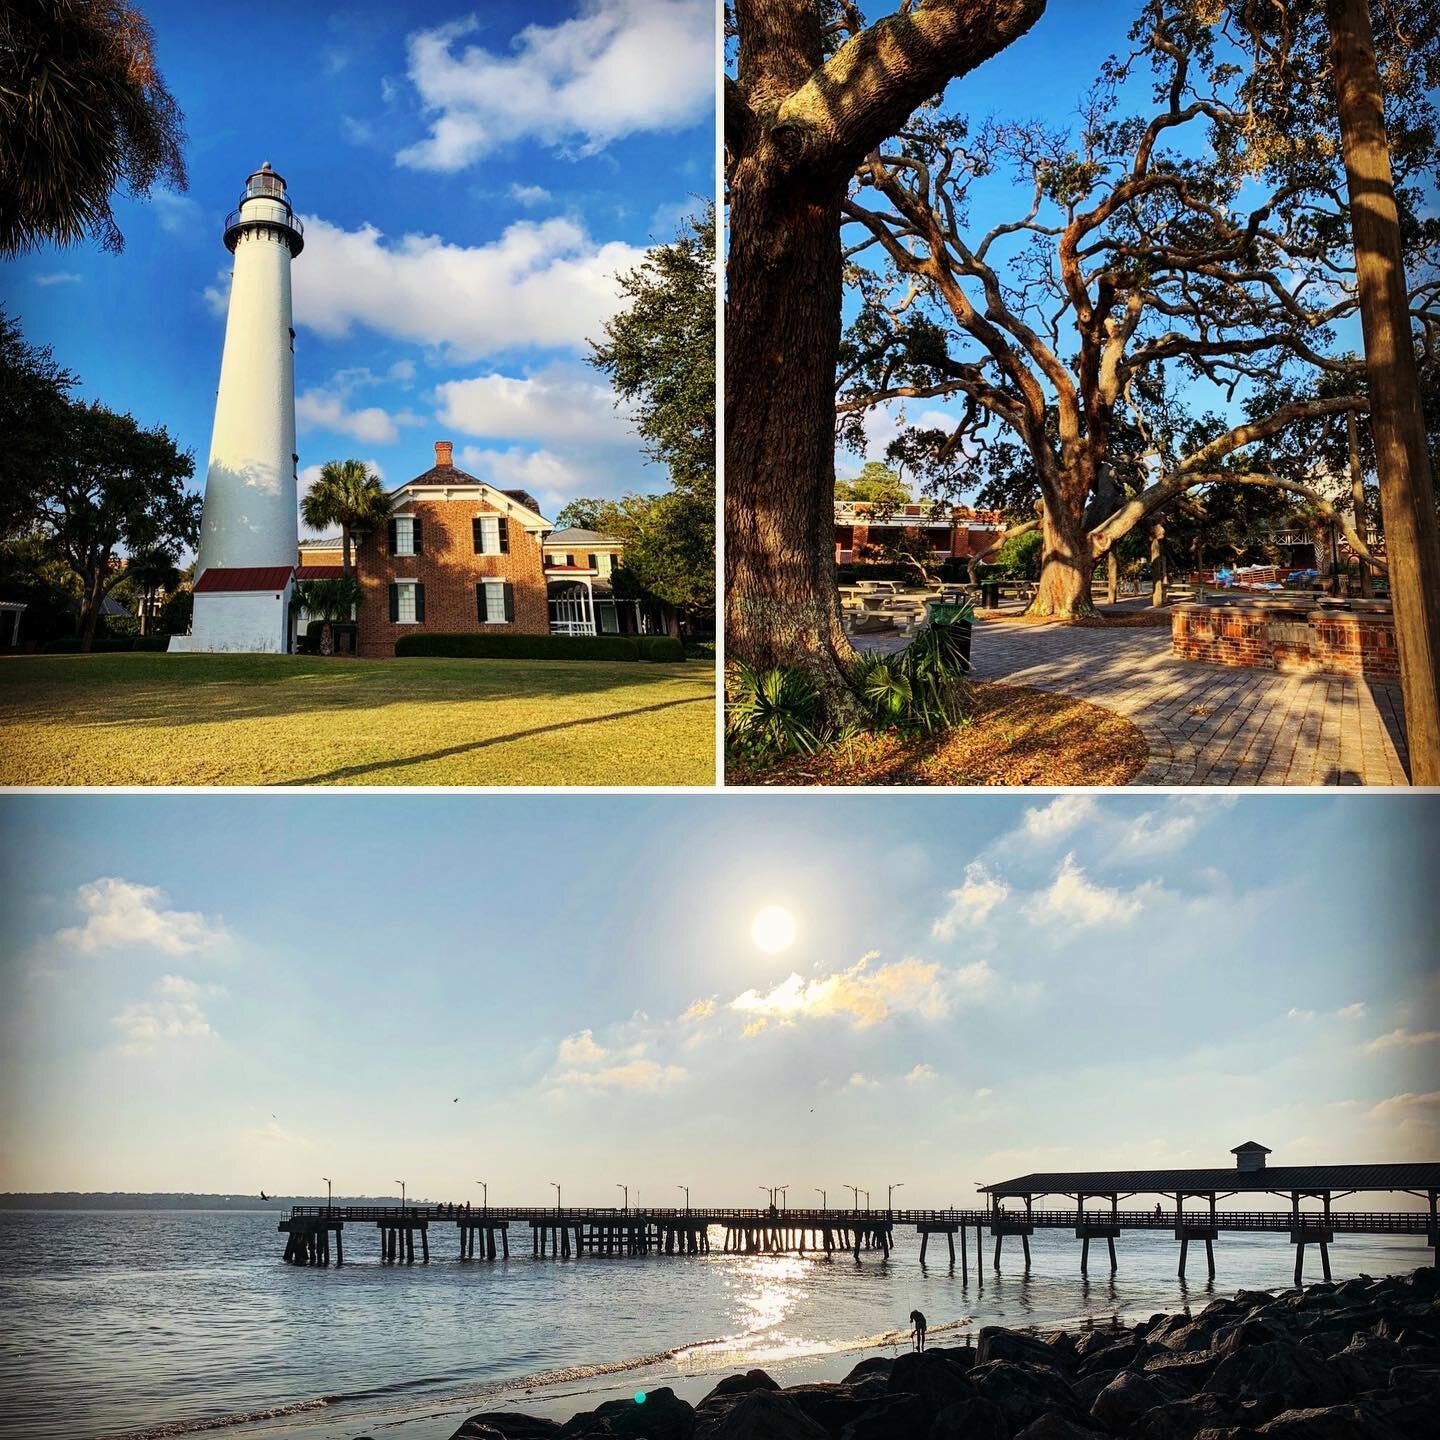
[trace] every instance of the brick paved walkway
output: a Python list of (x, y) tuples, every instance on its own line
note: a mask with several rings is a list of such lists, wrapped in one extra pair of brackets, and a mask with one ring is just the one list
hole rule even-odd
[(1088, 700), (1127, 716), (1143, 731), (1151, 759), (1134, 784), (1289, 785), (1407, 785), (1403, 716), (1398, 687), (1343, 677), (1298, 675), (1211, 666), (1173, 658), (1168, 629), (1098, 629), (1064, 626), (1030, 626), (988, 620), (976, 622), (972, 650), (975, 677), (1031, 686)]

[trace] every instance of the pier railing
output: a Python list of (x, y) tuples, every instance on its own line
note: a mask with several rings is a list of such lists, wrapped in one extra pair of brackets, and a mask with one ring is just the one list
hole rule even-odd
[(1216, 1211), (1212, 1216), (1208, 1209), (1119, 1210), (1098, 1203), (1084, 1210), (964, 1209), (776, 1209), (749, 1207), (579, 1207), (471, 1206), (450, 1204), (294, 1206), (290, 1212), (294, 1218), (326, 1218), (343, 1221), (504, 1223), (513, 1221), (549, 1225), (605, 1224), (616, 1225), (768, 1225), (795, 1230), (841, 1229), (859, 1226), (924, 1225), (989, 1226), (993, 1223), (1033, 1225), (1036, 1229), (1074, 1229), (1078, 1224), (1111, 1225), (1130, 1230), (1173, 1230), (1180, 1224), (1230, 1231), (1287, 1232), (1297, 1228), (1351, 1234), (1429, 1235), (1432, 1225), (1425, 1212), (1333, 1211), (1328, 1215), (1313, 1211)]

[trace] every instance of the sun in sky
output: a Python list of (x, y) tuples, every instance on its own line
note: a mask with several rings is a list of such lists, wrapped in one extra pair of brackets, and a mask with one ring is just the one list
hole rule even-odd
[(758, 947), (767, 952), (774, 953), (787, 949), (794, 941), (796, 929), (795, 918), (789, 910), (779, 905), (771, 905), (763, 908), (755, 915), (751, 927), (752, 938)]

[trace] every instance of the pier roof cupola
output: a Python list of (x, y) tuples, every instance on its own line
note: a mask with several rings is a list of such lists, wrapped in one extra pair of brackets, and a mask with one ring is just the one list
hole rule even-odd
[(225, 246), (233, 253), (242, 235), (248, 231), (262, 231), (276, 234), (288, 245), (292, 257), (297, 256), (304, 247), (303, 225), (294, 214), (283, 175), (274, 171), (268, 160), (247, 177), (244, 193), (237, 208), (226, 217), (224, 239)]
[(1249, 1172), (1258, 1171), (1265, 1169), (1265, 1157), (1272, 1152), (1268, 1148), (1253, 1141), (1247, 1141), (1232, 1149), (1231, 1153), (1236, 1155), (1237, 1170)]

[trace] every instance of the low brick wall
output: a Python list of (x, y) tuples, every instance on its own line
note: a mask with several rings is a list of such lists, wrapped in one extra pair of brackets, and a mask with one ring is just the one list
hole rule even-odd
[(1361, 676), (1384, 681), (1398, 680), (1398, 663), (1392, 614), (1388, 605), (1375, 602), (1350, 606), (1317, 606), (1309, 601), (1265, 601), (1211, 604), (1179, 604), (1172, 610), (1172, 653), (1179, 658), (1227, 666), (1294, 672)]

